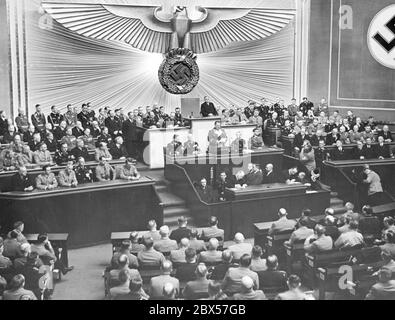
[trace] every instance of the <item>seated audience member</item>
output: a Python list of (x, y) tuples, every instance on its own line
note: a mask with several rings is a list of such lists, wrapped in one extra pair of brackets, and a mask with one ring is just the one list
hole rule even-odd
[(242, 135), (240, 131), (239, 130), (236, 134), (236, 137), (234, 141), (232, 141), (230, 147), (232, 155), (233, 154), (243, 154), (244, 151), (247, 150), (247, 145), (246, 141), (242, 138)]
[(372, 144), (372, 139), (369, 137), (365, 139), (366, 143), (363, 148), (363, 152), (365, 160), (366, 159), (378, 159), (376, 151)]
[(389, 129), (388, 125), (384, 125), (382, 130), (380, 132), (379, 130), (378, 136), (379, 136), (383, 137), (385, 142), (389, 143), (394, 141), (390, 130)]
[(296, 275), (292, 275), (288, 278), (287, 283), (289, 290), (285, 292), (279, 294), (276, 298), (276, 300), (312, 300), (312, 297), (310, 297), (303, 292), (302, 292), (300, 288), (301, 286), (301, 279)]
[(18, 233), (15, 231), (11, 231), (8, 238), (4, 240), (4, 244), (3, 242), (4, 248), (3, 255), (13, 260), (17, 258), (22, 257), (23, 255), (20, 248), (21, 244), (18, 241)]
[(131, 279), (129, 289), (130, 289), (130, 293), (128, 299), (129, 300), (148, 300), (150, 299), (149, 295), (147, 295), (143, 289), (143, 284), (142, 280), (138, 279)]
[(206, 202), (207, 203), (213, 203), (214, 201), (214, 194), (213, 190), (211, 186), (207, 185), (207, 181), (204, 177), (196, 187), (198, 193), (202, 201)]
[(332, 151), (331, 156), (331, 160), (336, 161), (345, 160), (349, 159), (349, 154), (345, 148), (344, 150), (343, 143), (339, 140), (337, 141), (336, 142), (336, 148)]
[(119, 252), (114, 253), (114, 254), (111, 260), (111, 269), (115, 269), (119, 268), (119, 257), (122, 255), (126, 255), (128, 258), (129, 263), (128, 267), (131, 269), (138, 269), (139, 265), (137, 257), (132, 254), (131, 253), (131, 242), (130, 240), (126, 240), (122, 242)]
[[(29, 125), (28, 131), (26, 131), (23, 135), (23, 142), (27, 143), (29, 146), (33, 145), (35, 131), (35, 127), (33, 125)], [(41, 136), (39, 134), (39, 136), (41, 140)]]
[(183, 297), (187, 300), (195, 300), (204, 298), (208, 298), (208, 289), (209, 281), (207, 277), (208, 270), (205, 264), (199, 264), (196, 268), (195, 274), (196, 276), (196, 280), (194, 280), (187, 282), (185, 289), (183, 291)]
[(391, 270), (386, 268), (382, 268), (379, 272), (378, 277), (378, 283), (374, 284), (371, 288), (365, 299), (368, 300), (395, 300), (395, 280), (392, 280), (392, 274)]
[(188, 134), (187, 139), (183, 146), (184, 154), (184, 156), (189, 156), (198, 155), (200, 152), (199, 144), (195, 141), (194, 142), (193, 136), (192, 134)]
[(208, 265), (220, 263), (222, 260), (222, 252), (217, 250), (219, 246), (219, 242), (216, 238), (212, 238), (208, 243), (207, 247), (207, 251), (205, 251), (201, 252), (199, 258), (199, 262), (204, 263)]
[(219, 201), (226, 201), (226, 195), (225, 193), (227, 188), (234, 188), (235, 185), (234, 184), (232, 180), (228, 178), (226, 172), (222, 172), (221, 174), (220, 172), (220, 176), (216, 183), (216, 185), (215, 187), (218, 193)]
[(54, 156), (54, 160), (55, 162), (58, 166), (62, 166), (65, 165), (68, 161), (71, 155), (71, 153), (69, 153), (67, 144), (66, 143), (62, 143), (60, 147), (60, 150), (56, 151)]
[(157, 251), (153, 248), (154, 244), (154, 242), (152, 238), (144, 238), (144, 241), (145, 249), (137, 254), (138, 261), (141, 268), (148, 267), (160, 267), (165, 259), (165, 258), (162, 253)]
[(175, 292), (175, 296), (177, 297), (180, 291), (179, 286), (179, 280), (176, 278), (171, 276), (173, 270), (172, 263), (166, 260), (162, 263), (161, 267), (162, 275), (151, 278), (150, 283), (149, 290), (149, 294), (152, 300), (161, 300), (165, 298), (163, 294), (163, 289), (166, 284), (171, 284)]
[(375, 147), (375, 152), (378, 159), (383, 159), (393, 157), (393, 155), (390, 149), (390, 147), (389, 145), (385, 145), (384, 137), (380, 136), (378, 138), (378, 143)]
[(266, 271), (267, 269), (266, 259), (262, 259), (263, 251), (261, 247), (257, 245), (255, 245), (252, 250), (252, 257), (250, 267), (251, 270), (255, 272)]
[(237, 293), (233, 296), (233, 300), (267, 300), (266, 296), (265, 295), (262, 290), (254, 290), (254, 281), (248, 276), (246, 276), (242, 278), (241, 283), (241, 292)]
[(190, 238), (190, 242), (189, 247), (195, 249), (197, 253), (199, 253), (206, 250), (205, 242), (202, 240), (198, 240), (198, 236), (199, 236), (198, 232), (196, 229), (192, 229), (194, 230), (191, 230)]
[(274, 222), (269, 230), (268, 234), (270, 235), (281, 232), (286, 231), (291, 231), (296, 227), (297, 223), (295, 220), (289, 220), (287, 217), (288, 214), (286, 210), (287, 209), (281, 208), (278, 213), (279, 219), (275, 222)]
[(395, 262), (393, 256), (393, 252), (387, 249), (382, 249), (381, 256), (381, 257), (384, 262), (384, 266), (381, 268), (386, 268), (391, 270), (391, 272), (395, 272)]
[(106, 145), (110, 145), (112, 142), (112, 137), (110, 133), (109, 135), (109, 129), (107, 127), (103, 127), (102, 130), (101, 134), (97, 139), (97, 145), (101, 145), (99, 144), (102, 143), (102, 142), (108, 144)]
[(16, 132), (15, 127), (14, 125), (9, 125), (8, 128), (8, 130), (4, 133), (3, 138), (3, 142), (4, 144), (8, 144), (12, 143), (15, 137), (18, 133)]
[(181, 282), (185, 282), (194, 280), (196, 278), (195, 271), (198, 264), (197, 261), (196, 251), (195, 250), (191, 248), (187, 248), (185, 251), (185, 255), (186, 263), (182, 264), (177, 267), (176, 276), (177, 279)]
[(58, 182), (60, 187), (76, 188), (78, 186), (78, 182), (74, 170), (74, 161), (72, 160), (67, 163), (67, 165), (65, 169), (60, 171), (58, 177)]
[(238, 267), (238, 264), (232, 262), (233, 257), (231, 252), (228, 250), (226, 250), (222, 252), (222, 263), (219, 264), (215, 266), (211, 275), (211, 279), (214, 280), (219, 281), (223, 281), (224, 278), (229, 268), (234, 268)]
[(54, 136), (56, 141), (59, 141), (66, 135), (67, 123), (66, 121), (61, 121), (59, 125), (59, 126), (54, 129)]
[(100, 160), (100, 158), (102, 158), (107, 161), (109, 161), (113, 160), (112, 156), (109, 152), (107, 145), (105, 142), (100, 142), (98, 148), (96, 148), (95, 153), (95, 159), (98, 163)]
[(331, 134), (328, 134), (326, 137), (326, 145), (330, 146), (332, 145), (336, 145), (338, 140), (340, 140), (340, 136), (337, 128), (334, 128), (331, 132)]
[(76, 177), (78, 182), (78, 184), (84, 184), (93, 182), (93, 172), (90, 168), (86, 167), (84, 158), (80, 157), (79, 159), (78, 157), (78, 163), (74, 170), (75, 170)]
[[(18, 234), (17, 239), (18, 243), (23, 244), (28, 242), (26, 238), (23, 234), (24, 228), (24, 224), (22, 221), (18, 221), (14, 223), (13, 228), (15, 229), (11, 230), (15, 232)], [(10, 233), (11, 233), (10, 231), (9, 235), (10, 237)]]
[(265, 145), (261, 134), (261, 130), (259, 128), (255, 128), (253, 132), (254, 132), (249, 142), (249, 149), (252, 150), (258, 150), (262, 149)]
[(180, 242), (179, 249), (175, 250), (171, 250), (170, 255), (170, 260), (175, 264), (187, 263), (186, 262), (185, 255), (185, 251), (189, 246), (189, 239), (187, 238), (183, 238)]
[(228, 296), (222, 291), (222, 286), (221, 282), (217, 281), (210, 281), (209, 283), (208, 290), (209, 298), (206, 300), (214, 300), (221, 301), (228, 300)]
[(34, 161), (37, 165), (42, 166), (51, 165), (53, 164), (53, 160), (51, 155), (49, 151), (47, 149), (47, 145), (44, 143), (42, 143), (39, 148), (39, 150), (34, 153)]
[(359, 221), (360, 217), (360, 214), (356, 212), (354, 212), (355, 207), (353, 203), (349, 202), (348, 201), (345, 205), (346, 211), (345, 215), (350, 217), (351, 220), (354, 220)]
[(289, 245), (293, 246), (294, 243), (297, 242), (304, 240), (309, 237), (313, 235), (314, 235), (314, 229), (309, 227), (309, 221), (308, 217), (304, 216), (299, 220), (298, 226), (299, 224), (299, 228), (294, 231), (291, 235), (290, 239), (288, 242)]
[(55, 174), (51, 172), (51, 168), (49, 165), (45, 165), (43, 169), (43, 173), (36, 177), (36, 186), (38, 190), (46, 190), (44, 191), (56, 189), (58, 187), (58, 183)]
[(365, 158), (365, 153), (363, 148), (364, 146), (362, 141), (357, 141), (357, 146), (352, 149), (352, 158), (356, 160), (364, 160)]
[(178, 228), (172, 231), (169, 238), (176, 241), (178, 244), (181, 240), (181, 239), (185, 238), (189, 239), (190, 238), (191, 230), (188, 228), (187, 227), (188, 221), (186, 217), (182, 216), (183, 217), (178, 218)]
[(157, 224), (155, 220), (150, 220), (148, 223), (147, 227), (149, 231), (143, 236), (146, 237), (151, 238), (155, 241), (160, 240), (161, 238), (161, 236), (158, 230), (157, 229)]
[(83, 141), (85, 146), (89, 149), (95, 149), (95, 145), (94, 138), (91, 134), (91, 130), (88, 128), (87, 127), (84, 131), (84, 134), (80, 137), (78, 138), (81, 139)]
[(254, 286), (253, 284), (254, 289), (259, 289), (259, 281), (258, 274), (250, 270), (251, 258), (250, 254), (244, 254), (240, 259), (240, 266), (236, 268), (229, 268), (224, 278), (222, 286), (224, 292), (229, 296), (231, 296), (237, 293), (241, 292), (242, 286), (242, 277), (249, 276), (253, 280)]
[(60, 141), (61, 144), (67, 144), (69, 152), (75, 148), (77, 139), (76, 136), (73, 135), (73, 129), (70, 127), (66, 129), (66, 135), (62, 137), (62, 138)]
[(274, 165), (272, 164), (267, 164), (265, 168), (265, 172), (263, 174), (262, 184), (271, 184), (276, 183), (278, 182), (278, 178), (276, 173), (274, 170)]
[(154, 248), (158, 251), (164, 253), (169, 253), (173, 250), (177, 250), (178, 246), (177, 241), (173, 240), (169, 238), (170, 231), (168, 226), (162, 226), (159, 231), (161, 236), (161, 240), (155, 241)]
[(89, 154), (88, 150), (85, 146), (84, 140), (80, 139), (77, 139), (77, 144), (75, 148), (71, 150), (70, 154), (77, 160), (78, 159), (81, 157), (85, 159), (87, 159), (89, 158)]
[(37, 300), (37, 299), (33, 292), (28, 290), (24, 289), (25, 283), (25, 278), (23, 275), (19, 274), (15, 276), (14, 276), (11, 281), (9, 290), (4, 291), (3, 296), (3, 300), (7, 301), (8, 300)]
[(249, 118), (249, 122), (250, 124), (254, 124), (258, 127), (262, 128), (263, 124), (263, 118), (259, 115), (260, 111), (258, 109), (254, 109), (253, 111), (253, 115), (250, 117)]
[(26, 167), (21, 166), (23, 167), (19, 167), (18, 172), (12, 178), (11, 183), (11, 187), (12, 191), (26, 192), (30, 192), (34, 190), (34, 183), (32, 179), (28, 174)]
[(278, 259), (276, 255), (269, 255), (266, 260), (267, 270), (258, 272), (259, 278), (259, 283), (265, 287), (268, 288), (286, 288), (286, 279), (287, 275), (286, 272), (278, 270), (279, 265), (278, 264)]
[(252, 250), (252, 246), (250, 243), (246, 243), (244, 235), (241, 233), (236, 233), (234, 239), (235, 244), (230, 246), (229, 246), (228, 250), (232, 253), (233, 259), (233, 260), (238, 261), (243, 255), (247, 254), (251, 254)]
[(321, 252), (326, 251), (332, 250), (333, 246), (333, 241), (331, 237), (326, 235), (326, 229), (324, 226), (318, 225), (315, 228), (315, 234), (307, 238), (304, 244), (304, 248), (307, 253), (314, 254)]
[(358, 227), (359, 225), (357, 221), (352, 220), (349, 225), (350, 230), (341, 234), (334, 244), (335, 248), (351, 248), (360, 245), (364, 245), (364, 239), (362, 234), (358, 232)]
[(54, 138), (53, 134), (50, 131), (46, 136), (45, 143), (47, 146), (48, 151), (53, 153), (57, 151), (58, 147), (58, 143)]
[(248, 174), (246, 175), (246, 179), (245, 184), (248, 186), (254, 186), (261, 185), (263, 181), (263, 174), (256, 164), (249, 164), (248, 167)]
[(338, 230), (341, 234), (349, 231), (350, 230), (349, 226), (352, 219), (351, 217), (347, 215), (342, 215), (344, 216), (341, 216), (337, 223), (338, 229)]
[(20, 274), (22, 274), (25, 278), (25, 289), (32, 291), (39, 300), (42, 294), (42, 290), (40, 287), (40, 282), (44, 276), (45, 277), (48, 278), (49, 275), (47, 271), (40, 270), (40, 264), (43, 265), (39, 257), (37, 252), (33, 252), (28, 254), (25, 266), (20, 270)]
[(246, 176), (244, 172), (244, 171), (241, 170), (237, 172), (235, 176), (235, 188), (240, 189), (245, 188), (247, 187), (246, 180)]
[(129, 290), (130, 282), (130, 278), (128, 270), (124, 269), (119, 272), (118, 281), (118, 285), (111, 288), (110, 287), (109, 296), (106, 298), (109, 300), (122, 300), (122, 299), (127, 297), (130, 293), (130, 288)]
[(306, 140), (309, 140), (309, 137), (306, 131), (306, 128), (304, 127), (303, 126), (300, 130), (300, 132), (296, 134), (294, 140), (294, 144), (296, 152), (299, 152), (302, 148), (303, 145)]
[(166, 150), (166, 154), (170, 156), (179, 156), (183, 154), (182, 143), (181, 144), (179, 135), (176, 134), (173, 136), (173, 140), (167, 145)]
[[(21, 244), (20, 249), (22, 256), (14, 260), (13, 264), (16, 271), (19, 272), (27, 265), (29, 254), (30, 256), (31, 251), (31, 247), (29, 243), (23, 243), (25, 244)], [(35, 266), (36, 268), (40, 268), (43, 264), (43, 263), (39, 257), (37, 255), (37, 259), (35, 261)]]
[(383, 252), (385, 251), (389, 253), (394, 260), (395, 258), (395, 231), (393, 230), (389, 230), (385, 232), (384, 235), (385, 244), (381, 246), (380, 247)]
[(172, 283), (166, 283), (163, 287), (162, 296), (162, 300), (177, 300), (176, 295), (176, 289), (173, 285)]
[(231, 119), (232, 124), (236, 124), (247, 123), (248, 121), (248, 120), (244, 113), (243, 113), (241, 108), (237, 108), (235, 114)]
[(135, 255), (136, 254), (144, 250), (145, 248), (144, 244), (139, 243), (139, 233), (137, 232), (131, 232), (129, 239), (131, 243), (130, 252)]
[(296, 181), (298, 172), (298, 168), (296, 166), (284, 171), (283, 171), (282, 175), (283, 175), (281, 183), (282, 182), (283, 182), (287, 184), (294, 184)]
[(302, 218), (305, 217), (307, 222), (307, 227), (310, 229), (314, 230), (315, 226), (317, 225), (317, 221), (312, 218), (311, 219), (312, 213), (313, 212), (309, 209), (304, 209), (302, 212)]
[(121, 254), (118, 259), (117, 267), (116, 269), (112, 269), (109, 274), (110, 278), (110, 287), (113, 287), (119, 285), (119, 275), (122, 270), (126, 270), (127, 271), (129, 275), (131, 280), (138, 280), (142, 281), (139, 271), (135, 269), (130, 269), (129, 266), (129, 260), (127, 255)]
[(115, 141), (110, 147), (109, 151), (112, 156), (112, 158), (115, 160), (119, 160), (117, 159), (123, 160), (127, 158), (128, 156), (128, 154), (126, 148), (124, 144), (124, 141), (122, 137), (117, 137), (116, 136)]
[(364, 235), (377, 235), (381, 233), (381, 224), (379, 220), (376, 216), (373, 215), (373, 210), (371, 206), (367, 205), (366, 204), (363, 208), (362, 206), (362, 212), (360, 216), (359, 214), (359, 228), (360, 232)]
[(96, 179), (100, 182), (110, 181), (116, 179), (116, 173), (114, 169), (107, 161), (104, 157), (100, 157), (99, 159), (99, 163), (95, 170), (96, 175)]
[(34, 152), (38, 151), (42, 143), (41, 134), (39, 133), (34, 133), (33, 136), (33, 140), (28, 144), (32, 152)]
[(207, 241), (212, 238), (217, 238), (224, 239), (224, 230), (217, 227), (219, 222), (217, 217), (213, 216), (211, 216), (209, 220), (209, 227), (204, 228), (202, 229), (201, 238), (202, 239), (205, 241)]
[(0, 269), (4, 270), (2, 271), (7, 271), (11, 269), (13, 265), (11, 260), (7, 257), (3, 255), (4, 251), (4, 242), (2, 238), (0, 238)]
[(127, 158), (125, 161), (125, 163), (120, 169), (119, 175), (120, 179), (124, 180), (135, 181), (139, 180), (141, 177), (141, 176), (136, 167), (134, 164), (136, 162), (131, 158)]
[(76, 125), (72, 130), (72, 134), (77, 138), (78, 138), (84, 135), (84, 127), (83, 127), (81, 122), (77, 120)]
[(340, 232), (338, 228), (336, 226), (336, 222), (337, 224), (335, 217), (331, 215), (327, 215), (324, 219), (323, 227), (324, 225), (326, 230), (325, 234), (331, 237), (334, 243), (337, 240), (341, 233)]

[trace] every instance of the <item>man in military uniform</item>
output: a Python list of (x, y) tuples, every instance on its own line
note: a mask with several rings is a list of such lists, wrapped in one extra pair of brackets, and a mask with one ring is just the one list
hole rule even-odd
[(51, 155), (47, 148), (47, 145), (44, 143), (43, 142), (40, 146), (39, 150), (34, 153), (34, 162), (39, 165), (42, 166), (51, 165), (53, 164), (53, 160)]
[(81, 139), (77, 139), (77, 146), (70, 152), (74, 159), (78, 159), (81, 157), (85, 158), (83, 159), (88, 159), (89, 155), (88, 149), (85, 146), (85, 144), (83, 140)]
[(247, 145), (246, 141), (242, 138), (241, 133), (239, 130), (236, 134), (236, 139), (233, 141), (232, 142), (230, 147), (231, 149), (231, 153), (234, 154), (243, 154), (243, 151), (247, 149)]
[(133, 181), (139, 180), (141, 177), (135, 165), (136, 164), (134, 160), (130, 158), (127, 158), (124, 165), (120, 168), (120, 179), (124, 180)]
[(63, 143), (60, 148), (61, 149), (56, 152), (55, 153), (54, 158), (54, 162), (59, 166), (65, 165), (67, 163), (70, 156), (67, 143)]
[(299, 110), (302, 111), (304, 116), (307, 116), (309, 110), (314, 110), (314, 104), (310, 101), (309, 101), (307, 97), (304, 97), (302, 102), (299, 107)]
[(291, 101), (291, 104), (287, 107), (289, 115), (293, 120), (297, 114), (297, 112), (299, 109), (299, 108), (296, 103), (296, 99), (294, 97)]
[(61, 144), (67, 144), (68, 148), (68, 151), (70, 151), (75, 148), (76, 144), (76, 142), (77, 138), (73, 135), (73, 132), (71, 127), (68, 127), (66, 130), (66, 134), (60, 141)]
[(86, 104), (84, 104), (83, 103), (81, 112), (77, 115), (77, 120), (81, 122), (83, 128), (86, 128), (90, 126), (90, 115)]
[(39, 104), (35, 106), (36, 110), (36, 111), (31, 117), (32, 123), (34, 126), (36, 130), (36, 131), (41, 132), (45, 131), (46, 121), (45, 116), (41, 111), (41, 107)]
[(116, 174), (114, 168), (106, 161), (104, 157), (100, 157), (99, 161), (99, 165), (97, 166), (95, 170), (96, 174), (96, 178), (99, 182), (103, 182), (113, 180), (117, 179), (116, 178)]
[(48, 190), (52, 190), (58, 187), (58, 183), (54, 173), (51, 172), (51, 168), (49, 165), (45, 165), (43, 169), (43, 173), (39, 175), (36, 179), (36, 185), (38, 190), (43, 190), (47, 191)]
[(253, 132), (254, 132), (253, 136), (250, 138), (249, 145), (249, 149), (252, 150), (256, 150), (261, 149), (265, 146), (264, 145), (263, 139), (261, 135), (261, 130), (260, 132), (259, 128), (255, 128)]
[(74, 127), (76, 125), (77, 119), (77, 115), (74, 108), (70, 105), (71, 104), (67, 105), (67, 111), (64, 115), (64, 119), (66, 120), (68, 126)]
[(93, 174), (92, 170), (85, 166), (85, 160), (83, 157), (79, 157), (81, 158), (78, 158), (78, 164), (75, 168), (76, 177), (79, 184), (84, 184), (93, 182)]
[(173, 138), (172, 142), (169, 143), (166, 148), (166, 154), (172, 156), (178, 156), (182, 154), (183, 152), (182, 144), (179, 140), (179, 135), (175, 134), (173, 137)]
[(60, 114), (56, 106), (52, 106), (51, 108), (51, 112), (48, 116), (47, 119), (49, 124), (51, 124), (52, 128), (52, 130), (55, 130), (60, 124), (63, 120), (63, 115)]
[(20, 134), (25, 134), (29, 129), (29, 120), (25, 113), (24, 113), (23, 109), (19, 109), (18, 111), (18, 115), (15, 120), (16, 125)]
[(58, 176), (59, 186), (62, 187), (76, 188), (78, 186), (78, 182), (75, 173), (73, 169), (74, 165), (73, 159), (69, 159), (69, 160), (65, 169), (60, 171)]

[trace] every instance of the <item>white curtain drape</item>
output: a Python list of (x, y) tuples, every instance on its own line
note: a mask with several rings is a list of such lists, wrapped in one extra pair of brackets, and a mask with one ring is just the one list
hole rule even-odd
[[(168, 112), (180, 104), (180, 96), (168, 94), (159, 83), (157, 74), (159, 66), (163, 59), (162, 55), (144, 52), (133, 48), (123, 43), (86, 38), (70, 31), (53, 21), (51, 28), (45, 29), (38, 27), (43, 20), (43, 13), (39, 12), (40, 0), (27, 1), (26, 29), (27, 35), (28, 91), (30, 110), (38, 103), (42, 105), (44, 112), (48, 113), (52, 104), (56, 105), (63, 111), (68, 103), (78, 106), (85, 102), (91, 102), (95, 108), (109, 106), (113, 108), (121, 107), (128, 111), (140, 106), (146, 106), (156, 103), (166, 106)], [(231, 104), (246, 106), (247, 100), (265, 97), (273, 101), (278, 95), (287, 100), (292, 99), (293, 89), (294, 44), (294, 27), (292, 22), (285, 29), (266, 39), (242, 43), (235, 43), (221, 50), (197, 56), (201, 74), (200, 83), (188, 97), (203, 97), (208, 94), (215, 103), (225, 106)]]

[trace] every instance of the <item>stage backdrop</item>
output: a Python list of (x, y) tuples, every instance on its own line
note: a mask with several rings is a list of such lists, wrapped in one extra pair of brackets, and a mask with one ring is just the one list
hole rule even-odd
[[(309, 75), (309, 94), (313, 100), (317, 101), (321, 97), (329, 97), (330, 105), (345, 112), (348, 109), (354, 109), (359, 114), (366, 116), (373, 113), (379, 118), (383, 120), (395, 121), (395, 69), (384, 65), (375, 59), (369, 50), (368, 31), (372, 21), (380, 11), (392, 5), (387, 18), (382, 20), (376, 27), (375, 31), (381, 34), (389, 44), (395, 42), (395, 34), (386, 26), (395, 15), (395, 6), (393, 0), (318, 0), (312, 1), (311, 16)], [(395, 66), (395, 47), (387, 53), (382, 49), (381, 54), (393, 58), (393, 66)]]
[[(27, 67), (29, 111), (33, 110), (36, 103), (43, 105), (44, 112), (48, 113), (51, 105), (55, 104), (63, 111), (69, 102), (79, 107), (83, 102), (91, 102), (95, 108), (109, 106), (113, 108), (122, 107), (127, 111), (140, 106), (151, 105), (155, 103), (166, 106), (168, 110), (180, 105), (181, 96), (169, 95), (159, 84), (157, 72), (163, 58), (161, 54), (154, 54), (141, 51), (119, 42), (91, 39), (77, 35), (53, 21), (40, 9), (40, 0), (29, 0), (25, 2), (27, 13), (26, 17)], [(225, 105), (233, 104), (245, 107), (248, 99), (259, 99), (263, 97), (274, 100), (278, 95), (287, 100), (292, 98), (293, 90), (295, 26), (293, 22), (280, 32), (264, 40), (242, 43), (236, 43), (216, 52), (198, 55), (198, 62), (201, 73), (201, 81), (194, 91), (185, 97), (196, 97), (211, 96), (216, 104)]]

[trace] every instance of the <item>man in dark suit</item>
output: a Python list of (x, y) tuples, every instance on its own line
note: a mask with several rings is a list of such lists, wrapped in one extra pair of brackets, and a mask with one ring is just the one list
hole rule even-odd
[(343, 143), (339, 140), (337, 140), (336, 143), (336, 148), (332, 151), (331, 158), (334, 161), (347, 160), (349, 157), (347, 150), (346, 151), (343, 147)]
[(310, 140), (310, 138), (307, 133), (305, 127), (302, 127), (300, 132), (299, 133), (295, 135), (294, 143), (294, 147), (299, 149), (297, 150), (300, 151), (303, 145), (305, 140)]
[(285, 290), (287, 289), (287, 276), (286, 272), (278, 270), (278, 259), (276, 255), (269, 255), (266, 261), (267, 266), (268, 270), (258, 272), (259, 281), (261, 289), (266, 290), (263, 288), (271, 288), (275, 287), (282, 288)]
[(265, 173), (263, 174), (263, 178), (262, 183), (265, 184), (271, 184), (276, 183), (278, 182), (278, 178), (276, 172), (275, 173), (273, 164), (270, 164), (270, 163), (266, 165), (265, 169)]
[(214, 267), (214, 269), (211, 276), (211, 280), (222, 281), (224, 278), (229, 268), (237, 268), (239, 264), (232, 263), (233, 255), (232, 257), (232, 252), (228, 250), (224, 251), (223, 250), (222, 257), (222, 263), (221, 263)]
[(185, 251), (185, 255), (186, 263), (180, 265), (177, 269), (176, 274), (176, 278), (181, 282), (185, 282), (194, 280), (196, 276), (195, 277), (195, 272), (197, 265), (197, 261), (196, 250), (191, 248), (187, 248)]
[(363, 147), (364, 147), (363, 142), (359, 140), (358, 142), (357, 140), (357, 146), (353, 148), (352, 153), (352, 158), (356, 160), (363, 160), (365, 157), (365, 155)]
[(12, 186), (12, 191), (23, 191), (27, 192), (35, 190), (34, 189), (34, 181), (28, 176), (26, 167), (20, 167), (18, 171), (12, 178), (11, 184)]
[(315, 159), (317, 168), (322, 168), (323, 162), (328, 160), (330, 156), (329, 152), (325, 149), (325, 142), (324, 140), (320, 140), (318, 146), (318, 147), (315, 151)]
[(247, 186), (252, 186), (261, 185), (263, 180), (263, 174), (256, 164), (249, 164), (248, 167), (249, 171), (247, 175), (246, 176), (246, 182)]
[(203, 117), (216, 116), (218, 116), (218, 113), (213, 103), (209, 101), (211, 100), (207, 96), (204, 98), (205, 102), (201, 105), (201, 112), (200, 112)]
[(365, 159), (374, 159), (378, 158), (377, 155), (375, 148), (372, 145), (372, 139), (370, 138), (366, 138), (366, 143), (364, 147), (363, 148), (364, 155)]
[(388, 125), (384, 125), (382, 130), (378, 133), (378, 136), (382, 136), (383, 137), (385, 142), (392, 142), (393, 140), (393, 138), (391, 132), (390, 133)]
[(384, 138), (383, 136), (379, 136), (378, 139), (378, 143), (375, 147), (375, 152), (378, 158), (381, 159), (390, 158), (391, 156), (391, 152), (389, 146), (384, 144)]
[(87, 148), (85, 147), (84, 142), (82, 139), (77, 139), (77, 146), (73, 149), (72, 149), (70, 153), (74, 158), (76, 160), (77, 160), (81, 157), (85, 159), (89, 159), (89, 153)]
[(195, 271), (196, 279), (196, 280), (189, 281), (186, 285), (185, 289), (183, 291), (183, 295), (186, 300), (195, 300), (204, 298), (208, 298), (208, 289), (209, 281), (207, 277), (208, 270), (205, 264), (198, 264)]
[(222, 172), (221, 171), (220, 176), (216, 183), (216, 188), (218, 193), (219, 199), (219, 201), (224, 201), (226, 200), (225, 196), (225, 192), (227, 188), (234, 188), (234, 182), (230, 179), (227, 176), (226, 172)]
[(310, 101), (309, 101), (307, 97), (304, 97), (302, 102), (299, 107), (299, 110), (302, 111), (304, 116), (306, 116), (309, 110), (314, 110), (314, 104)]
[(201, 179), (200, 183), (196, 188), (201, 198), (201, 200), (207, 203), (211, 203), (214, 202), (214, 195), (212, 187), (207, 185), (207, 181), (204, 177), (203, 179)]
[(133, 112), (129, 112), (128, 115), (128, 119), (123, 123), (122, 130), (125, 141), (126, 148), (129, 155), (133, 157), (137, 158), (137, 152), (138, 140), (137, 126), (135, 117)]
[(172, 231), (169, 238), (178, 242), (176, 243), (180, 243), (182, 238), (183, 239), (185, 238), (189, 239), (191, 234), (191, 229), (187, 228), (187, 225), (188, 221), (186, 217), (182, 216), (183, 217), (178, 218), (178, 222), (179, 228), (175, 230)]

